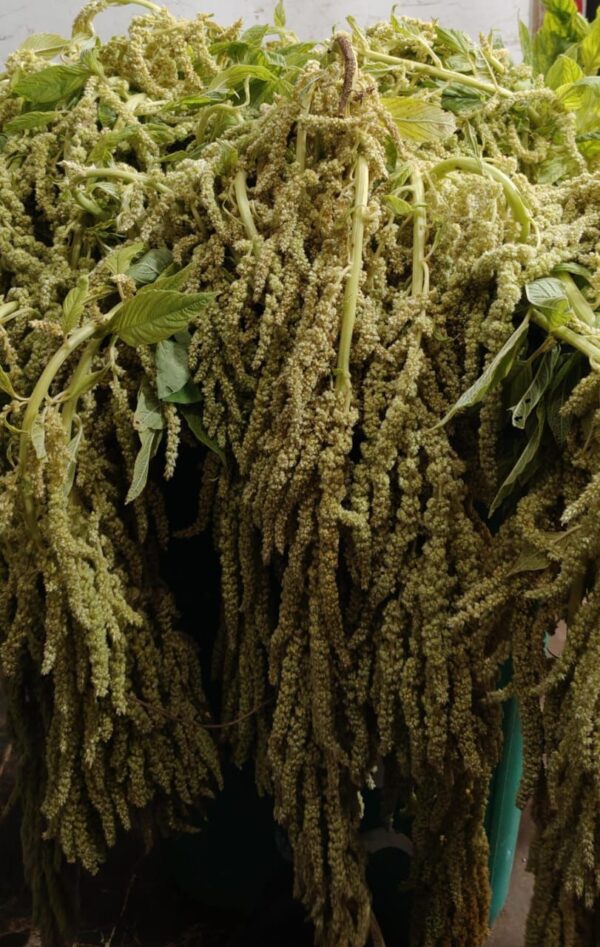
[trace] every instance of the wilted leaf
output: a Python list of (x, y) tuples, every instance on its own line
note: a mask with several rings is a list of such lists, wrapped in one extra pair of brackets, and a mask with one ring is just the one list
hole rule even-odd
[(574, 352), (563, 356), (550, 389), (547, 401), (547, 420), (555, 440), (559, 447), (563, 447), (572, 422), (572, 418), (563, 416), (562, 409), (574, 388), (581, 378), (583, 371), (583, 359), (579, 352)]
[(529, 429), (526, 433), (528, 438), (524, 448), (514, 465), (500, 487), (490, 507), (488, 515), (491, 517), (501, 504), (510, 494), (517, 485), (525, 480), (532, 466), (536, 461), (542, 438), (545, 422), (545, 411), (543, 402), (538, 404), (535, 417), (531, 419), (533, 423), (528, 425)]
[(39, 415), (35, 418), (31, 428), (30, 435), (35, 454), (38, 459), (45, 459), (47, 455), (45, 445), (45, 428), (43, 416)]
[(520, 399), (512, 408), (512, 423), (515, 428), (524, 429), (527, 420), (547, 390), (553, 379), (555, 368), (560, 354), (559, 349), (555, 346), (541, 357), (538, 368), (530, 384)]
[(415, 97), (388, 97), (383, 97), (382, 102), (390, 113), (401, 135), (416, 141), (422, 142), (445, 139), (455, 132), (456, 126), (453, 116), (436, 105)]
[(46, 59), (50, 59), (57, 55), (64, 50), (70, 45), (70, 41), (56, 34), (48, 33), (31, 34), (21, 45), (19, 49), (33, 52), (37, 55)]
[(219, 457), (222, 462), (226, 465), (226, 459), (224, 453), (217, 443), (207, 434), (202, 424), (201, 416), (199, 411), (188, 407), (182, 407), (181, 411), (192, 432), (199, 442), (203, 444)]
[(151, 429), (145, 429), (139, 432), (141, 444), (140, 448), (136, 457), (132, 479), (126, 499), (127, 504), (132, 502), (139, 497), (145, 488), (147, 483), (150, 462), (156, 453), (162, 436), (162, 431)]
[(526, 317), (518, 328), (512, 334), (497, 354), (488, 365), (482, 374), (467, 391), (462, 394), (446, 415), (435, 427), (439, 427), (447, 423), (456, 413), (479, 403), (509, 374), (526, 337), (529, 327), (529, 322)]
[(534, 545), (527, 544), (510, 570), (508, 571), (507, 576), (511, 576), (522, 572), (539, 571), (545, 569), (550, 565), (550, 561), (544, 553), (533, 546)]
[(0, 390), (7, 394), (12, 398), (17, 397), (16, 392), (14, 390), (9, 374), (0, 366)]
[(134, 416), (134, 426), (139, 433), (145, 430), (162, 430), (164, 427), (164, 420), (159, 400), (147, 381), (143, 381), (138, 394), (138, 398)]
[(70, 290), (63, 302), (62, 328), (65, 333), (69, 332), (78, 325), (85, 308), (89, 291), (89, 280), (87, 275), (82, 275), (79, 279), (75, 287)]
[(167, 248), (156, 248), (150, 250), (130, 267), (127, 271), (127, 275), (136, 281), (136, 283), (143, 285), (153, 283), (159, 276), (172, 262), (172, 254)]

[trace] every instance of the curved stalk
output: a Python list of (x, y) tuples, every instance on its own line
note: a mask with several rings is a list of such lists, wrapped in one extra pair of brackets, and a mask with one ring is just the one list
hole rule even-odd
[[(87, 374), (100, 347), (103, 341), (103, 336), (98, 337), (93, 337), (86, 347), (82, 355), (75, 371), (72, 376), (69, 386), (74, 392)], [(67, 438), (70, 439), (73, 420), (79, 399), (79, 396), (75, 395), (67, 400), (62, 411), (63, 423)]]
[(0, 322), (4, 322), (7, 318), (14, 315), (18, 311), (19, 307), (19, 302), (13, 301), (0, 305)]
[(499, 95), (506, 98), (512, 97), (513, 93), (509, 90), (478, 78), (449, 70), (445, 68), (377, 52), (369, 48), (362, 52), (367, 60), (384, 63), (392, 66), (401, 67), (418, 74), (426, 75), (444, 80), (449, 82), (453, 82), (482, 91), (489, 95)]
[(567, 325), (556, 326), (552, 325), (550, 321), (541, 311), (531, 308), (530, 313), (531, 319), (549, 334), (560, 340), (565, 342), (582, 353), (589, 359), (592, 369), (596, 371), (600, 371), (600, 345), (597, 345), (587, 337), (571, 329)]
[(99, 329), (98, 325), (94, 323), (80, 328), (71, 334), (52, 357), (37, 382), (29, 399), (22, 422), (19, 449), (17, 476), (19, 480), (24, 481), (23, 490), (23, 498), (26, 521), (34, 533), (36, 530), (34, 505), (32, 495), (26, 480), (26, 467), (33, 425), (43, 403), (48, 394), (51, 385), (57, 373), (65, 362), (76, 349), (94, 335)]
[(412, 279), (411, 295), (415, 296), (427, 292), (429, 279), (427, 265), (425, 261), (425, 249), (427, 225), (427, 215), (425, 203), (425, 193), (423, 179), (419, 170), (415, 166), (411, 172), (411, 180), (415, 206), (413, 214), (414, 223), (413, 228)]
[(127, 183), (133, 183), (137, 180), (143, 180), (146, 184), (153, 185), (160, 193), (173, 194), (171, 188), (161, 182), (151, 179), (149, 175), (138, 172), (117, 168), (85, 168), (78, 171), (75, 176), (75, 180), (102, 178), (106, 179), (121, 180)]
[(564, 285), (566, 294), (569, 302), (572, 308), (580, 319), (591, 328), (597, 328), (597, 319), (595, 311), (579, 289), (572, 278), (569, 273), (558, 273), (559, 278)]
[(357, 158), (356, 169), (355, 202), (353, 211), (352, 240), (350, 271), (345, 288), (336, 373), (336, 390), (344, 402), (346, 410), (350, 407), (351, 398), (350, 354), (357, 307), (360, 278), (362, 272), (365, 211), (368, 200), (369, 186), (369, 170), (366, 158), (361, 155)]
[(460, 170), (481, 175), (487, 175), (501, 184), (507, 202), (514, 217), (521, 229), (521, 239), (524, 243), (529, 237), (531, 226), (531, 216), (518, 189), (508, 176), (501, 170), (476, 158), (462, 157), (454, 157), (442, 161), (433, 167), (430, 172), (433, 177), (440, 178), (456, 170)]
[(246, 183), (246, 172), (240, 169), (235, 176), (234, 185), (235, 195), (240, 216), (248, 238), (253, 243), (253, 250), (256, 256), (259, 251), (259, 243), (260, 237), (255, 225), (248, 197)]

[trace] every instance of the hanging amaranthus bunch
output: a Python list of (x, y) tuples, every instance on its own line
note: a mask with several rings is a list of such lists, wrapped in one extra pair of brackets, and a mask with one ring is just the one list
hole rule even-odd
[[(487, 930), (488, 895), (483, 814), (498, 742), (498, 708), (485, 703), (509, 646), (496, 613), (476, 628), (453, 620), (457, 601), (481, 580), (492, 542), (461, 480), (463, 464), (436, 423), (460, 390), (460, 379), (478, 364), (478, 344), (496, 283), (492, 266), (467, 298), (457, 290), (506, 242), (507, 266), (536, 269), (530, 213), (501, 165), (481, 162), (486, 143), (473, 139), (479, 158), (457, 156), (450, 118), (430, 101), (379, 96), (370, 79), (357, 75), (348, 39), (338, 39), (344, 66), (308, 67), (293, 98), (272, 108), (252, 129), (228, 133), (229, 161), (224, 163), (223, 142), (206, 150), (192, 201), (212, 228), (208, 273), (203, 273), (204, 244), (192, 255), (200, 284), (219, 286), (219, 307), (207, 309), (192, 341), (191, 356), (203, 395), (203, 421), (210, 434), (233, 454), (216, 485), (210, 471), (201, 508), (212, 502), (223, 576), (223, 626), (216, 670), (223, 682), (226, 717), (245, 721), (235, 732), (233, 748), (238, 763), (254, 754), (260, 785), (275, 794), (277, 816), (288, 830), (295, 852), (297, 892), (309, 906), (321, 943), (363, 944), (371, 922), (359, 841), (360, 795), (380, 765), (414, 816), (414, 880), (423, 898), (412, 936), (415, 943), (483, 943)], [(520, 294), (516, 279), (497, 303), (487, 330), (504, 339)], [(549, 187), (530, 195), (543, 222), (556, 222), (562, 206)], [(439, 230), (439, 249), (429, 245)], [(415, 136), (430, 142), (419, 150)]]
[[(181, 439), (206, 446), (198, 525), (212, 521), (221, 567), (222, 623), (214, 661), (234, 760), (254, 760), (259, 788), (271, 792), (294, 851), (296, 890), (309, 909), (321, 945), (362, 945), (375, 930), (359, 833), (364, 789), (383, 778), (388, 815), (402, 808), (413, 822), (414, 945), (484, 944), (489, 900), (483, 815), (500, 741), (497, 671), (511, 653), (525, 712), (529, 767), (524, 792), (535, 784), (549, 831), (539, 844), (540, 878), (530, 944), (545, 943), (545, 923), (556, 838), (541, 761), (546, 733), (536, 702), (544, 661), (531, 643), (551, 614), (533, 572), (515, 567), (526, 534), (512, 510), (511, 488), (528, 484), (561, 406), (540, 420), (535, 392), (573, 387), (572, 333), (588, 356), (594, 327), (589, 302), (561, 267), (592, 284), (599, 196), (576, 145), (574, 120), (558, 98), (493, 45), (435, 25), (399, 18), (315, 49), (288, 34), (280, 7), (275, 27), (222, 30), (205, 17), (179, 22), (157, 7), (104, 47), (93, 40), (92, 18), (107, 5), (98, 1), (77, 17), (72, 40), (34, 38), (10, 59), (1, 89), (0, 386), (5, 394), (0, 512), (3, 628), (2, 664), (22, 759), (21, 797), (38, 913), (49, 943), (60, 939), (59, 853), (94, 870), (122, 826), (180, 826), (190, 806), (215, 788), (218, 778), (195, 654), (175, 628), (174, 604), (160, 581), (159, 550), (169, 540), (157, 462), (172, 477)], [(546, 526), (561, 512), (563, 481), (584, 488), (584, 465), (554, 452)], [(509, 443), (507, 472), (498, 475), (498, 444), (505, 445), (507, 405), (520, 432)], [(481, 412), (441, 425), (449, 408), (473, 405), (485, 398)], [(505, 525), (495, 539), (484, 521), (489, 506), (499, 507)], [(574, 862), (565, 892), (583, 894), (582, 865)], [(544, 340), (549, 329), (567, 347), (559, 353)], [(534, 323), (527, 359), (517, 358)], [(515, 612), (515, 590), (528, 597)]]
[[(521, 789), (522, 803), (533, 797), (538, 833), (530, 860), (537, 879), (527, 930), (527, 945), (593, 945), (597, 941), (598, 850), (595, 838), (598, 817), (596, 735), (597, 715), (594, 667), (596, 660), (596, 509), (594, 503), (597, 477), (596, 428), (598, 385), (597, 275), (600, 218), (597, 180), (590, 176), (562, 187), (563, 212), (558, 226), (544, 231), (545, 252), (536, 258), (535, 269), (514, 274), (520, 301), (515, 313), (517, 328), (483, 375), (457, 402), (463, 408), (485, 398), (478, 422), (490, 478), (498, 491), (491, 505), (503, 523), (495, 546), (500, 564), (490, 583), (466, 598), (464, 616), (473, 622), (514, 601), (520, 617), (510, 640), (515, 690), (519, 698), (525, 741), (525, 772)], [(560, 656), (553, 651), (552, 633), (561, 620), (567, 627), (566, 647)]]

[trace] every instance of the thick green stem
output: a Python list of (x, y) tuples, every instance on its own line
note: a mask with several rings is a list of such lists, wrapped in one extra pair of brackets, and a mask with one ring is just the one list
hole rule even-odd
[(391, 66), (401, 67), (418, 74), (426, 75), (450, 82), (455, 82), (478, 90), (490, 95), (499, 95), (506, 98), (512, 97), (513, 92), (476, 77), (452, 71), (445, 68), (377, 52), (367, 48), (362, 53), (368, 61), (385, 63)]
[(255, 255), (259, 253), (259, 245), (260, 237), (255, 225), (247, 193), (246, 178), (246, 172), (242, 170), (237, 172), (234, 183), (235, 195), (241, 220), (249, 240), (252, 242)]
[(567, 297), (572, 308), (580, 319), (591, 328), (597, 328), (597, 320), (595, 311), (583, 295), (572, 278), (569, 273), (560, 273), (559, 276), (564, 285)]
[[(103, 336), (93, 337), (86, 347), (75, 370), (70, 381), (69, 388), (75, 392), (91, 368), (94, 359), (103, 341)], [(79, 396), (75, 394), (66, 401), (62, 412), (64, 428), (68, 439), (70, 439), (73, 420), (79, 399)]]
[(155, 187), (159, 192), (167, 194), (173, 194), (171, 188), (161, 182), (153, 180), (149, 175), (138, 172), (115, 168), (86, 168), (78, 171), (75, 176), (76, 180), (92, 179), (101, 178), (106, 179), (121, 180), (128, 183), (133, 183), (137, 180), (141, 180), (145, 183)]
[(521, 228), (521, 239), (524, 243), (529, 237), (531, 226), (531, 216), (518, 189), (507, 175), (499, 169), (476, 158), (462, 157), (454, 157), (440, 162), (431, 169), (431, 176), (439, 178), (457, 170), (488, 176), (499, 183), (503, 189), (506, 200), (515, 219)]
[(19, 302), (13, 301), (0, 305), (0, 322), (4, 321), (8, 317), (12, 316), (19, 308)]
[(582, 353), (589, 359), (592, 369), (596, 371), (600, 371), (600, 345), (597, 345), (585, 336), (571, 329), (567, 326), (554, 326), (550, 321), (542, 312), (536, 309), (531, 309), (530, 312), (531, 319), (548, 333), (558, 339), (568, 344)]
[(369, 170), (366, 158), (361, 155), (357, 158), (356, 169), (355, 198), (353, 214), (351, 259), (349, 276), (345, 287), (336, 374), (336, 390), (344, 402), (346, 410), (350, 407), (351, 394), (350, 354), (357, 307), (360, 279), (363, 263), (364, 223), (369, 191)]

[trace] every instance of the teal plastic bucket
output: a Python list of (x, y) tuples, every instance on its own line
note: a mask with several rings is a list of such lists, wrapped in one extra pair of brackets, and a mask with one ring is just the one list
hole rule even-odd
[(490, 913), (490, 925), (494, 923), (505, 904), (509, 890), (522, 812), (517, 808), (516, 803), (523, 767), (523, 741), (517, 701), (512, 699), (505, 704), (503, 718), (503, 749), (501, 758), (493, 778), (486, 821), (486, 827), (490, 848), (489, 869), (492, 894)]

